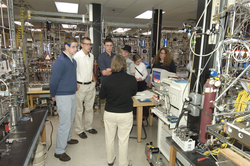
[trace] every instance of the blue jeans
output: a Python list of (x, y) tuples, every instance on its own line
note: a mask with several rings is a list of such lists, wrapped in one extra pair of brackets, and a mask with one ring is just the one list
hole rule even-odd
[(56, 98), (57, 112), (59, 116), (59, 124), (57, 130), (56, 148), (55, 151), (56, 154), (60, 154), (65, 153), (65, 149), (67, 145), (67, 142), (71, 139), (72, 127), (74, 119), (76, 108), (76, 100), (75, 93), (74, 95), (70, 95), (56, 96), (54, 97)]

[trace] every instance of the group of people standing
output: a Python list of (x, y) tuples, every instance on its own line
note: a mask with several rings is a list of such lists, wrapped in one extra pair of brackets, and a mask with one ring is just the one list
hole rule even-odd
[[(57, 131), (56, 147), (54, 156), (62, 161), (69, 161), (70, 157), (65, 152), (66, 144), (77, 144), (79, 140), (71, 139), (73, 122), (75, 119), (75, 130), (80, 138), (87, 138), (86, 132), (93, 134), (97, 134), (96, 130), (92, 128), (93, 116), (93, 108), (96, 92), (95, 86), (96, 82), (93, 72), (94, 55), (90, 52), (92, 46), (90, 38), (86, 37), (81, 39), (81, 50), (77, 52), (77, 40), (72, 37), (66, 37), (64, 44), (65, 49), (55, 62), (52, 68), (52, 74), (50, 82), (50, 92), (53, 101), (56, 101), (58, 116), (59, 114), (59, 123)], [(102, 125), (105, 129), (106, 153), (108, 166), (112, 166), (116, 158), (114, 146), (116, 133), (118, 137), (119, 151), (119, 166), (128, 166), (128, 161), (127, 156), (129, 135), (133, 124), (133, 104), (132, 97), (139, 91), (145, 90), (146, 86), (145, 80), (148, 74), (145, 65), (141, 61), (141, 57), (137, 54), (133, 56), (133, 61), (128, 58), (131, 53), (131, 47), (127, 45), (122, 49), (122, 55), (116, 55), (112, 53), (113, 47), (113, 41), (105, 38), (104, 43), (105, 52), (98, 56), (98, 64), (101, 74), (101, 89), (99, 95), (101, 102), (101, 121)], [(162, 68), (172, 72), (177, 71), (169, 53), (166, 49), (159, 51), (156, 57), (157, 64), (153, 64), (158, 68)], [(85, 107), (84, 126), (82, 117), (83, 113), (83, 102)]]
[[(56, 60), (52, 68), (52, 75), (50, 81), (50, 90), (51, 96), (53, 101), (56, 101), (57, 108), (57, 112), (59, 116), (59, 123), (57, 131), (56, 147), (54, 156), (62, 161), (69, 161), (70, 157), (65, 153), (65, 149), (68, 144), (77, 144), (79, 140), (71, 139), (72, 127), (75, 119), (75, 130), (81, 139), (87, 138), (86, 132), (93, 134), (97, 134), (96, 130), (92, 128), (93, 116), (93, 106), (95, 98), (96, 90), (95, 86), (96, 82), (93, 72), (93, 65), (94, 57), (92, 53), (90, 53), (92, 44), (90, 38), (84, 37), (81, 41), (81, 45), (82, 49), (77, 52), (78, 44), (76, 39), (70, 36), (66, 38), (64, 43), (65, 49), (62, 53)], [(83, 113), (83, 103), (84, 102), (85, 113), (84, 126), (82, 117)]]

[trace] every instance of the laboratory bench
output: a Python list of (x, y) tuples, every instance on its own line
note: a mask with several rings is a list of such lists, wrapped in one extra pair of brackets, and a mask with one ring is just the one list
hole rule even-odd
[(11, 145), (10, 143), (10, 148), (9, 155), (3, 155), (0, 160), (0, 165), (3, 166), (29, 166), (34, 158), (35, 153), (37, 145), (38, 145), (40, 135), (44, 132), (45, 132), (44, 128), (47, 115), (47, 109), (40, 109), (36, 108), (29, 114), (32, 118), (31, 120), (25, 121), (20, 121), (17, 126), (15, 126), (13, 130), (0, 142), (0, 152), (3, 153), (6, 149), (6, 145), (5, 143), (6, 139), (18, 139), (18, 141), (14, 141)]
[(175, 166), (176, 160), (176, 159), (181, 163), (186, 166), (216, 166), (215, 161), (215, 160), (210, 157), (209, 157), (204, 160), (199, 162), (198, 159), (202, 158), (206, 157), (205, 156), (198, 153), (194, 153), (191, 151), (185, 152), (176, 144), (172, 138), (173, 137), (166, 137), (166, 141), (167, 143), (170, 147), (169, 165), (170, 166)]
[(52, 97), (50, 95), (50, 91), (48, 90), (45, 90), (41, 91), (29, 91), (28, 90), (27, 95), (29, 95), (30, 105), (31, 108), (33, 108), (37, 106), (47, 106), (47, 104), (36, 105), (35, 106), (33, 102), (33, 98), (48, 98)]
[(133, 102), (133, 107), (136, 107), (136, 111), (137, 127), (137, 142), (140, 143), (141, 141), (141, 134), (142, 128), (143, 112), (143, 107), (147, 106), (151, 107), (149, 109), (149, 125), (152, 126), (153, 116), (152, 112), (151, 114), (151, 109), (152, 109), (154, 105), (155, 107), (155, 103), (153, 98), (150, 99), (150, 102), (140, 102), (136, 99), (133, 97), (132, 96)]

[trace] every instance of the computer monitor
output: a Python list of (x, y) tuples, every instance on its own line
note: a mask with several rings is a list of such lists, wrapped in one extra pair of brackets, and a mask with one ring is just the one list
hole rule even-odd
[(176, 73), (165, 71), (167, 70), (157, 68), (153, 68), (152, 71), (152, 82), (159, 82), (161, 79), (171, 77), (177, 77)]

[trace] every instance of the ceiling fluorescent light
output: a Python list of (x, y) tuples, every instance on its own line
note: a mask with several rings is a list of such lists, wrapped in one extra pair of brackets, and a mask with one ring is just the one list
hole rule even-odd
[[(28, 22), (25, 22), (25, 26), (34, 26), (34, 25)], [(21, 22), (19, 21), (14, 21), (14, 23), (20, 26), (21, 24)]]
[[(151, 19), (152, 17), (152, 10), (148, 10), (143, 13), (135, 17), (135, 18), (140, 19)], [(162, 11), (162, 14), (166, 13), (164, 12), (166, 11)]]
[(55, 4), (57, 8), (58, 12), (75, 13), (78, 13), (78, 4), (74, 3), (57, 2), (55, 2)]
[(68, 29), (76, 29), (77, 27), (77, 25), (65, 24), (61, 24), (63, 28)]
[(151, 35), (151, 31), (147, 32), (141, 33), (144, 35)]
[(130, 30), (132, 28), (118, 28), (113, 31), (113, 32), (122, 33)]
[(17, 21), (14, 21), (15, 24), (20, 25), (21, 25), (21, 22)]
[(7, 8), (7, 7), (2, 1), (1, 6), (3, 8)]
[(135, 17), (135, 18), (142, 19), (151, 19), (152, 17), (152, 10), (148, 10), (143, 13)]
[(29, 29), (29, 30), (37, 32), (40, 32), (42, 30), (40, 29), (34, 29), (33, 28)]
[(25, 22), (25, 26), (34, 26), (34, 25), (28, 22)]

